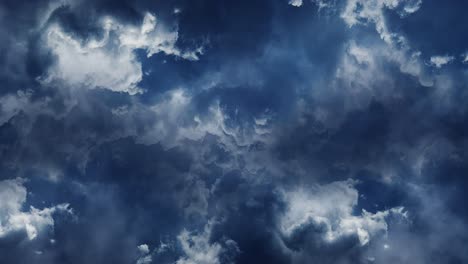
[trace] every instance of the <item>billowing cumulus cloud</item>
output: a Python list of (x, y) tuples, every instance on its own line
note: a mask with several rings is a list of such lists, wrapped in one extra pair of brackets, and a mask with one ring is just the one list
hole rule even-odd
[(0, 4), (0, 73), (0, 259), (7, 263), (71, 264), (126, 263), (228, 264), (235, 263), (323, 263), (328, 264), (383, 263), (468, 263), (468, 210), (461, 203), (466, 199), (468, 126), (466, 50), (464, 29), (466, 4), (426, 0), (214, 1), (43, 0), (31, 2), (6, 0)]
[(43, 233), (49, 228), (53, 228), (54, 224), (53, 214), (59, 212), (72, 213), (72, 212), (68, 204), (61, 204), (47, 208), (39, 209), (31, 206), (28, 211), (23, 211), (22, 209), (26, 201), (27, 191), (23, 184), (24, 180), (20, 178), (10, 180), (5, 180), (0, 182), (0, 197), (2, 201), (0, 208), (0, 239), (4, 239), (15, 233), (25, 232), (28, 240), (33, 240)]
[(126, 92), (132, 95), (143, 92), (138, 86), (143, 77), (141, 62), (137, 59), (135, 51), (139, 49), (145, 50), (148, 57), (160, 52), (192, 60), (198, 60), (198, 53), (195, 51), (187, 53), (179, 51), (175, 46), (178, 36), (177, 31), (170, 31), (159, 24), (156, 17), (150, 13), (146, 13), (140, 26), (126, 25), (120, 24), (111, 17), (101, 17), (97, 25), (102, 32), (102, 36), (84, 40), (76, 39), (74, 35), (64, 31), (59, 24), (52, 24), (45, 31), (45, 41), (47, 46), (56, 57), (56, 62), (42, 79), (46, 84), (58, 80), (63, 81), (68, 85), (89, 88), (104, 88), (119, 92)]
[(360, 215), (353, 215), (353, 211), (357, 205), (358, 199), (358, 191), (353, 186), (353, 182), (335, 182), (325, 186), (320, 186), (307, 191), (302, 189), (290, 192), (285, 194), (288, 208), (281, 221), (281, 225), (282, 231), (288, 240), (293, 241), (303, 239), (301, 233), (316, 229), (320, 230), (319, 238), (326, 243), (333, 243), (348, 236), (356, 236), (361, 246), (367, 245), (373, 237), (378, 234), (387, 232), (388, 227), (385, 218), (390, 214), (400, 214), (404, 216), (403, 208), (394, 208), (387, 210), (374, 213), (370, 213), (363, 209)]

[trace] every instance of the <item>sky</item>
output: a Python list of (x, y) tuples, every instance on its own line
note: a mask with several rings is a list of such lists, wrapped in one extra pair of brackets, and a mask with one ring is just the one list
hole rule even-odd
[(12, 264), (151, 264), (318, 263), (323, 264), (468, 263), (468, 127), (468, 21), (466, 1), (412, 0), (131, 0), (1, 0), (0, 9), (0, 262)]

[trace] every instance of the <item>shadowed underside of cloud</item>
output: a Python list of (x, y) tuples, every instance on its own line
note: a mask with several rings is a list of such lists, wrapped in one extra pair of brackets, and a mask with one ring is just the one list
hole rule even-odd
[(467, 51), (464, 28), (446, 21), (463, 21), (464, 2), (442, 3), (433, 0), (231, 1), (133, 1), (43, 0), (34, 2), (4, 0), (0, 5), (0, 74), (0, 258), (9, 263), (137, 263), (217, 264), (234, 263), (468, 263), (468, 210), (462, 205), (466, 197), (468, 161)]

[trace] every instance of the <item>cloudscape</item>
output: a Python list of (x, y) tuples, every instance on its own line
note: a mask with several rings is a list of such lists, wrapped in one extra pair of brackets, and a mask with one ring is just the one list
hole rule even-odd
[(468, 263), (468, 48), (468, 3), (461, 0), (252, 0), (0, 0), (0, 264), (219, 264), (250, 263), (321, 264)]

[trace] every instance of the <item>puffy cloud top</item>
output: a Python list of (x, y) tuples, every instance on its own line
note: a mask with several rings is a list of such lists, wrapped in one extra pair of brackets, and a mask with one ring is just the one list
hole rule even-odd
[(61, 204), (40, 210), (32, 206), (30, 207), (29, 211), (22, 211), (23, 206), (26, 201), (27, 191), (23, 184), (25, 179), (18, 178), (13, 180), (5, 180), (0, 182), (0, 198), (2, 202), (0, 206), (0, 238), (9, 236), (11, 234), (17, 232), (25, 231), (29, 240), (33, 240), (37, 238), (37, 236), (46, 231), (47, 228), (53, 227), (54, 223), (53, 214), (57, 212), (63, 212), (72, 213), (69, 204)]

